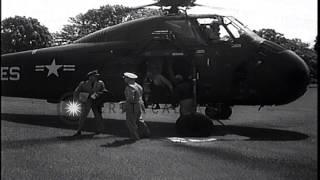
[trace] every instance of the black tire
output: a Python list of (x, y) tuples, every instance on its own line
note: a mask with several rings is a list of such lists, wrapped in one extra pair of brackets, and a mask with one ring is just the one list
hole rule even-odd
[(60, 98), (60, 102), (58, 104), (57, 111), (58, 109), (59, 121), (62, 123), (66, 125), (73, 125), (71, 126), (77, 125), (79, 124), (79, 120), (80, 116), (79, 115), (75, 116), (69, 115), (66, 111), (66, 106), (68, 103), (73, 101), (73, 94), (70, 92), (65, 94)]
[(221, 113), (221, 119), (229, 119), (230, 115), (231, 117), (232, 112), (232, 108), (229, 106), (223, 106)]
[(176, 129), (178, 134), (182, 136), (189, 137), (187, 136), (198, 137), (206, 137), (211, 135), (213, 128), (213, 124), (211, 120), (206, 116), (202, 114), (198, 113), (196, 113), (192, 114), (183, 116), (180, 116), (176, 122)]
[(230, 106), (226, 105), (217, 105), (215, 106), (210, 106), (205, 109), (205, 114), (212, 119), (217, 120), (223, 120), (227, 119), (231, 116), (232, 112), (232, 108)]
[(215, 119), (219, 119), (219, 109), (216, 107), (208, 106), (210, 107), (206, 107), (205, 112), (206, 115), (211, 118), (215, 120)]

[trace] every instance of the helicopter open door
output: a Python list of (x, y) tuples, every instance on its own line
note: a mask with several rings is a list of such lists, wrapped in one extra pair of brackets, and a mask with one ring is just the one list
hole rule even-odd
[[(207, 44), (205, 48), (206, 53), (196, 56), (197, 69), (198, 73), (198, 88), (201, 92), (198, 98), (199, 103), (208, 99), (208, 97), (213, 101), (218, 102), (222, 101), (225, 102), (229, 100), (231, 101), (234, 87), (234, 80), (236, 75), (233, 71), (248, 57), (247, 53), (244, 53), (246, 48), (240, 39), (240, 35), (237, 29), (236, 29), (223, 19), (219, 17), (211, 16), (213, 17), (202, 17), (196, 19), (199, 24), (199, 33)], [(212, 84), (219, 84), (219, 87), (212, 87)], [(219, 97), (215, 95), (219, 93)]]
[[(164, 20), (164, 24), (155, 29), (151, 32), (152, 38), (145, 46), (141, 55), (144, 60), (145, 58), (144, 81), (148, 84), (150, 84), (146, 79), (151, 79), (153, 87), (150, 93), (150, 97), (145, 98), (145, 102), (147, 98), (154, 103), (162, 102), (167, 103), (172, 103), (172, 95), (174, 87), (175, 76), (179, 74), (186, 78), (191, 77), (191, 58), (190, 49), (197, 47), (204, 47), (205, 43), (198, 33), (195, 31), (193, 23), (187, 18), (179, 18), (177, 19), (172, 19)], [(146, 89), (150, 89), (147, 84)]]

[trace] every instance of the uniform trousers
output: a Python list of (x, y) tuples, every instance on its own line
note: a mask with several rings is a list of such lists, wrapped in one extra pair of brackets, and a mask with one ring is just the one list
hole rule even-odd
[(81, 104), (81, 115), (80, 115), (78, 131), (80, 131), (82, 130), (86, 119), (88, 114), (89, 114), (90, 110), (91, 109), (92, 109), (95, 119), (96, 128), (96, 132), (102, 132), (103, 128), (102, 115), (102, 106), (95, 103), (93, 99), (89, 98), (87, 101), (87, 102)]
[(129, 130), (130, 136), (133, 139), (137, 140), (144, 136), (145, 137), (149, 137), (150, 135), (150, 131), (146, 123), (143, 121), (142, 116), (141, 106), (143, 106), (139, 103), (126, 103), (126, 123)]

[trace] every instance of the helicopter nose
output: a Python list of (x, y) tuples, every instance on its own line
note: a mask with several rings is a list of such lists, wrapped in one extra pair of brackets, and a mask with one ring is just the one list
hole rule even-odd
[(309, 78), (310, 71), (307, 65), (302, 58), (301, 58), (291, 50), (284, 50), (280, 52), (279, 53), (279, 59), (278, 59), (284, 67), (282, 67), (281, 78), (283, 80), (283, 84), (280, 86), (285, 90), (282, 98), (286, 97), (285, 98), (280, 104), (285, 104), (291, 102), (295, 100), (301, 96), (306, 92), (308, 84), (309, 84), (310, 76)]

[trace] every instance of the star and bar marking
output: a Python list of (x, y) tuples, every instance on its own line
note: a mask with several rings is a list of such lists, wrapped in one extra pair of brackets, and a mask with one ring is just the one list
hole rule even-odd
[(48, 70), (47, 77), (49, 77), (51, 75), (56, 75), (54, 76), (59, 77), (59, 75), (58, 71), (61, 67), (62, 69), (62, 71), (66, 71), (71, 72), (75, 71), (75, 65), (57, 65), (55, 59), (56, 58), (54, 58), (51, 63), (50, 65), (35, 65), (35, 69), (33, 69), (37, 72), (41, 72), (45, 71), (46, 68)]

